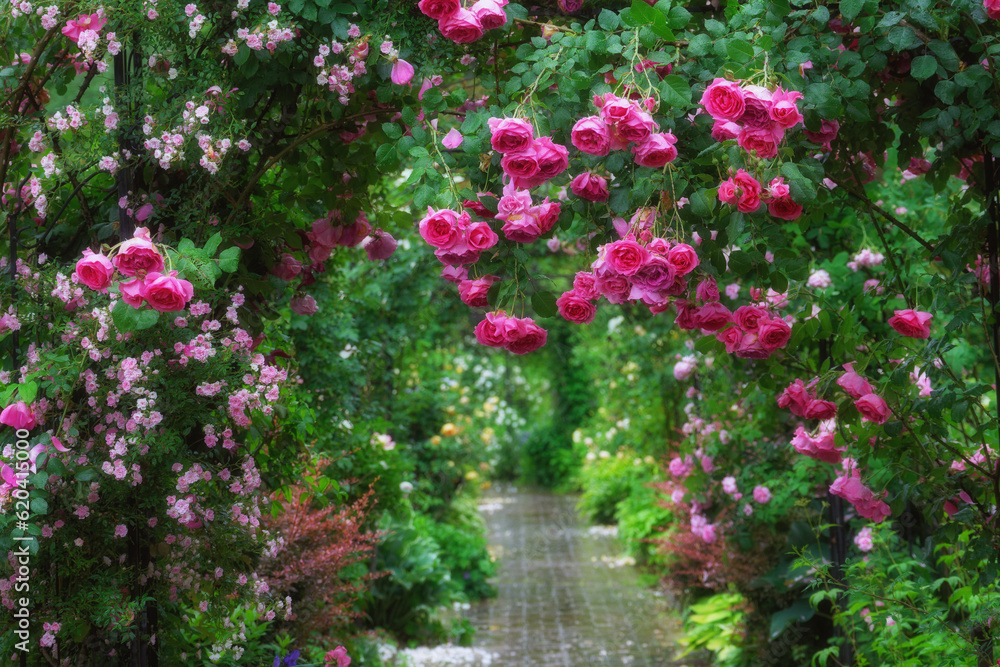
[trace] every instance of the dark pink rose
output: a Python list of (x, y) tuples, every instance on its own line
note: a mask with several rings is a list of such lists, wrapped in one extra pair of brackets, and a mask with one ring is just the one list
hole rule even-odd
[(142, 306), (144, 299), (142, 292), (143, 290), (143, 278), (136, 278), (128, 282), (121, 282), (119, 285), (119, 290), (123, 300), (129, 305), (137, 309)]
[(288, 253), (283, 253), (280, 257), (278, 262), (271, 269), (271, 274), (284, 281), (290, 281), (299, 275), (302, 270), (302, 265), (300, 261), (292, 255)]
[[(796, 416), (804, 417), (809, 404), (816, 399), (808, 390), (801, 379), (796, 379), (784, 390), (777, 400), (777, 405), (781, 408), (786, 408)], [(737, 324), (739, 324), (739, 308), (735, 313)]]
[(676, 276), (676, 270), (666, 257), (659, 255), (649, 254), (647, 260), (639, 270), (633, 275), (631, 280), (632, 284), (648, 291), (659, 292), (669, 289), (674, 283)]
[(736, 357), (748, 359), (766, 359), (771, 355), (771, 351), (761, 345), (757, 332), (751, 333), (744, 333), (739, 346), (734, 353)]
[(139, 276), (154, 272), (161, 272), (164, 267), (163, 257), (156, 249), (150, 237), (148, 229), (141, 227), (135, 230), (133, 238), (126, 241), (120, 246), (118, 252), (111, 260), (114, 266), (123, 274), (130, 277)]
[[(539, 174), (540, 168), (539, 161), (533, 147), (515, 153), (511, 152), (505, 154), (501, 160), (501, 167), (505, 174), (519, 180), (527, 180), (531, 179)], [(519, 184), (518, 187), (526, 187)]]
[(824, 147), (826, 150), (830, 150), (832, 142), (836, 139), (839, 131), (839, 122), (832, 120), (823, 120), (819, 131), (814, 132), (806, 130), (804, 133), (809, 140)]
[(760, 183), (743, 169), (739, 169), (735, 175), (720, 185), (718, 194), (721, 202), (736, 206), (739, 211), (749, 213), (758, 210), (760, 206), (762, 188)]
[(768, 202), (768, 211), (771, 216), (782, 219), (789, 220), (794, 220), (801, 216), (803, 210), (802, 206), (791, 199), (791, 197), (782, 197)]
[(700, 328), (697, 315), (699, 311), (694, 305), (686, 301), (677, 301), (675, 305), (677, 309), (677, 314), (675, 318), (675, 323), (681, 330), (695, 330)]
[(534, 139), (534, 129), (528, 121), (518, 118), (498, 118), (494, 117), (487, 120), (491, 133), (491, 145), (494, 150), (501, 153), (520, 152), (530, 148)]
[(460, 8), (455, 12), (439, 20), (439, 29), (444, 37), (454, 42), (462, 44), (475, 42), (482, 37), (483, 27), (476, 15), (468, 9)]
[(677, 151), (675, 147), (676, 137), (669, 133), (658, 133), (652, 135), (642, 143), (632, 149), (636, 164), (647, 167), (660, 168), (673, 161), (677, 156)]
[[(547, 332), (542, 328), (531, 318), (509, 318), (505, 324), (504, 329), (505, 341), (504, 348), (515, 354), (522, 355), (532, 352), (543, 346), (547, 339)], [(512, 322), (516, 322), (516, 326), (511, 326)]]
[(418, 7), (420, 11), (430, 18), (435, 20), (439, 20), (449, 16), (457, 12), (461, 7), (459, 0), (420, 0)]
[(830, 401), (814, 399), (807, 406), (803, 415), (803, 418), (824, 420), (831, 419), (836, 416), (836, 404)]
[(716, 280), (711, 277), (707, 277), (700, 282), (696, 289), (696, 297), (703, 302), (715, 302), (720, 300), (720, 294)]
[(104, 291), (111, 284), (114, 271), (114, 267), (111, 261), (103, 254), (95, 254), (88, 248), (84, 248), (83, 255), (76, 264), (75, 273), (81, 283), (94, 290)]
[(905, 336), (924, 339), (929, 338), (930, 332), (929, 323), (933, 316), (929, 313), (921, 311), (915, 311), (911, 309), (893, 311), (895, 315), (888, 320), (889, 325), (893, 327), (897, 332)]
[(472, 220), (465, 211), (461, 214), (448, 209), (434, 210), (428, 206), (428, 214), (419, 223), (418, 228), (420, 234), (428, 244), (440, 249), (447, 249), (452, 247), (461, 239), (466, 228)]
[(745, 110), (744, 92), (738, 83), (719, 78), (715, 78), (711, 84), (707, 87), (700, 101), (706, 112), (714, 119), (725, 121), (739, 121)]
[(291, 310), (299, 315), (310, 316), (314, 315), (318, 309), (317, 303), (313, 297), (309, 295), (297, 295), (291, 299), (290, 304)]
[(570, 322), (586, 324), (592, 322), (596, 313), (596, 307), (590, 300), (574, 291), (566, 291), (558, 298), (556, 302), (560, 316)]
[(598, 202), (608, 200), (609, 194), (606, 179), (590, 172), (584, 172), (575, 177), (570, 184), (571, 190), (575, 195), (589, 201)]
[(628, 113), (616, 123), (616, 133), (620, 139), (626, 142), (642, 143), (651, 137), (657, 128), (656, 124), (650, 114), (631, 104)]
[(167, 274), (153, 273), (146, 274), (141, 291), (142, 298), (154, 309), (160, 312), (173, 312), (183, 310), (191, 299), (194, 292), (192, 284), (186, 280), (177, 278), (177, 271), (171, 271)]
[(888, 406), (882, 398), (873, 393), (869, 393), (855, 400), (855, 405), (861, 415), (863, 420), (881, 424), (885, 423), (891, 414)]
[(771, 352), (786, 345), (790, 339), (791, 335), (791, 328), (788, 323), (781, 319), (769, 319), (760, 322), (757, 332), (758, 339), (762, 347)]
[(694, 317), (699, 329), (712, 332), (717, 331), (725, 326), (732, 321), (732, 314), (725, 306), (718, 302), (709, 302), (700, 307)]
[(727, 353), (732, 354), (738, 350), (742, 342), (745, 333), (737, 326), (730, 326), (716, 332), (715, 338), (725, 345)]
[(782, 128), (789, 129), (800, 123), (803, 119), (802, 115), (797, 106), (797, 101), (802, 98), (802, 94), (797, 91), (785, 91), (779, 86), (776, 91), (772, 94), (772, 104), (770, 110), (770, 117)]
[(0, 423), (11, 427), (16, 430), (31, 430), (37, 425), (34, 415), (30, 407), (24, 401), (18, 401), (5, 407), (0, 414)]
[(772, 129), (777, 124), (771, 119), (772, 93), (762, 86), (751, 85), (744, 87), (744, 97), (745, 109), (739, 121), (742, 128), (765, 129)]
[(365, 250), (370, 261), (386, 260), (393, 255), (397, 248), (398, 244), (395, 238), (388, 233), (381, 230), (377, 230), (362, 241), (361, 245)]
[(485, 317), (475, 328), (475, 335), (477, 340), (480, 344), (492, 347), (502, 347), (505, 343), (503, 332), (504, 323), (509, 318), (501, 311), (486, 313)]
[(604, 156), (609, 153), (611, 142), (609, 128), (603, 119), (597, 116), (588, 116), (577, 121), (571, 132), (571, 142), (580, 151), (591, 155)]
[(667, 253), (667, 259), (669, 263), (673, 265), (677, 276), (685, 276), (696, 268), (699, 264), (699, 259), (696, 252), (693, 247), (685, 243), (678, 243), (670, 248)]
[(751, 332), (756, 332), (760, 325), (760, 323), (769, 319), (768, 313), (766, 309), (756, 306), (740, 306), (734, 313), (734, 320), (744, 331)]
[(470, 248), (481, 252), (494, 246), (498, 241), (498, 236), (490, 227), (486, 222), (477, 222), (471, 224), (467, 231), (467, 242)]

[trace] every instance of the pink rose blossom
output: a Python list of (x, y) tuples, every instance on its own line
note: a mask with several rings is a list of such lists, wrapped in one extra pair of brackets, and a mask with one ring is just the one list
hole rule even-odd
[(454, 42), (462, 44), (475, 42), (482, 37), (483, 27), (478, 17), (468, 9), (460, 8), (455, 12), (439, 20), (439, 29), (444, 37)]
[(133, 238), (126, 241), (120, 246), (118, 252), (111, 260), (114, 266), (123, 274), (127, 276), (139, 276), (154, 272), (162, 272), (164, 266), (163, 257), (156, 249), (150, 237), (148, 229), (141, 227), (135, 230)]
[(177, 277), (177, 271), (171, 271), (167, 274), (153, 273), (147, 274), (142, 284), (141, 295), (146, 302), (154, 309), (160, 312), (174, 312), (184, 309), (193, 296), (193, 285), (188, 281)]
[(590, 172), (585, 172), (575, 177), (570, 184), (571, 190), (575, 195), (589, 201), (598, 202), (608, 200), (609, 194), (606, 179)]
[(611, 142), (609, 129), (605, 121), (597, 116), (590, 116), (578, 120), (571, 131), (571, 142), (580, 151), (591, 155), (604, 156), (610, 152)]
[(894, 328), (897, 332), (905, 336), (924, 339), (930, 338), (930, 328), (929, 323), (933, 316), (932, 314), (921, 311), (915, 311), (911, 309), (893, 311), (895, 315), (888, 320), (888, 324)]
[(494, 150), (501, 153), (514, 153), (526, 150), (532, 146), (534, 139), (534, 129), (528, 121), (518, 118), (493, 118), (487, 119), (491, 132), (491, 145)]
[(114, 269), (112, 262), (103, 254), (96, 254), (86, 247), (83, 251), (83, 257), (76, 262), (75, 273), (80, 282), (93, 290), (102, 291), (111, 285)]
[(707, 87), (700, 101), (706, 112), (716, 120), (729, 121), (739, 121), (745, 110), (744, 93), (738, 83), (719, 78), (715, 78), (711, 84)]
[(414, 76), (414, 69), (412, 65), (405, 60), (401, 59), (397, 59), (392, 66), (390, 77), (391, 81), (397, 85), (408, 85)]

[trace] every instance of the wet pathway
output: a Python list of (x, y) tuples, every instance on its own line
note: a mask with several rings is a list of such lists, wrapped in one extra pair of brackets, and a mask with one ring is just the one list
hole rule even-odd
[(670, 660), (677, 652), (678, 622), (668, 614), (668, 602), (655, 591), (639, 585), (637, 572), (621, 557), (622, 547), (608, 530), (588, 528), (575, 509), (575, 498), (539, 492), (501, 490), (488, 492), (480, 506), (488, 525), (489, 542), (499, 562), (499, 574), (493, 581), (499, 596), (476, 604), (464, 613), (477, 629), (473, 650), (464, 651), (469, 661), (457, 659), (423, 664), (500, 665), (504, 667), (591, 667), (609, 665), (656, 667), (678, 664)]

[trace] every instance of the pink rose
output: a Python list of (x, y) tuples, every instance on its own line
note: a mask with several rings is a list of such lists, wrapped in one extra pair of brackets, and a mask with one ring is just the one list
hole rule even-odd
[(550, 179), (566, 170), (568, 166), (568, 150), (562, 145), (554, 143), (550, 137), (540, 137), (534, 141), (533, 146), (539, 168), (537, 176), (538, 184), (542, 181)]
[(736, 352), (741, 345), (744, 335), (743, 331), (737, 326), (732, 326), (719, 330), (715, 335), (716, 339), (724, 344), (726, 349), (727, 353), (732, 354)]
[(477, 250), (470, 248), (465, 238), (460, 238), (456, 243), (447, 248), (439, 248), (435, 250), (435, 255), (438, 260), (444, 264), (455, 266), (474, 263), (479, 260), (481, 253)]
[(1000, 20), (1000, 0), (984, 0), (984, 8), (987, 14), (988, 18), (995, 20)]
[(696, 268), (699, 264), (699, 259), (696, 252), (693, 247), (685, 243), (679, 243), (669, 248), (667, 255), (667, 260), (674, 268), (677, 276), (685, 276)]
[(502, 226), (501, 231), (508, 240), (519, 243), (531, 243), (544, 233), (540, 225), (537, 207), (533, 207), (522, 213), (512, 214), (507, 217), (504, 225)]
[(331, 248), (337, 245), (340, 237), (340, 227), (333, 226), (329, 218), (322, 218), (313, 221), (312, 226), (312, 230), (305, 235), (312, 244)]
[(676, 270), (666, 257), (650, 254), (641, 268), (631, 277), (632, 284), (642, 289), (655, 292), (665, 291), (671, 287), (676, 277)]
[(677, 314), (675, 318), (675, 323), (681, 330), (692, 330), (699, 329), (700, 325), (698, 321), (698, 315), (699, 309), (692, 304), (686, 301), (677, 301), (675, 305), (677, 309)]
[[(515, 354), (522, 355), (532, 352), (543, 346), (547, 339), (547, 332), (542, 328), (531, 318), (509, 318), (505, 324), (504, 330), (505, 336), (504, 348)], [(511, 322), (516, 322), (516, 326), (511, 326)]]
[(801, 425), (796, 430), (791, 443), (793, 447), (798, 453), (829, 463), (841, 463), (843, 449), (836, 447), (834, 434), (822, 428), (816, 437), (809, 435)]
[(769, 319), (767, 310), (758, 306), (740, 306), (734, 313), (734, 321), (745, 331), (750, 332), (754, 332), (758, 330), (761, 322)]
[(781, 319), (769, 319), (761, 322), (757, 331), (758, 340), (763, 348), (771, 352), (783, 347), (789, 342), (791, 335), (791, 328), (788, 323)]
[(36, 427), (36, 420), (30, 407), (24, 401), (17, 401), (4, 408), (0, 414), (0, 423), (11, 427), (16, 430), (30, 430)]
[(114, 271), (114, 267), (111, 261), (103, 254), (95, 254), (88, 248), (84, 248), (83, 255), (76, 264), (75, 273), (80, 282), (93, 290), (104, 291), (111, 284)]
[(499, 237), (486, 222), (477, 222), (471, 224), (467, 231), (467, 242), (470, 248), (475, 250), (481, 252), (494, 246), (498, 242)]
[(596, 278), (592, 272), (579, 272), (574, 276), (573, 287), (573, 291), (581, 298), (591, 300), (599, 298), (600, 293), (597, 289), (596, 282)]
[(778, 147), (781, 137), (769, 128), (758, 128), (744, 125), (739, 134), (737, 140), (738, 145), (748, 153), (754, 154), (761, 159), (771, 159), (777, 156)]
[(739, 121), (745, 110), (744, 92), (738, 83), (719, 78), (715, 78), (711, 84), (705, 90), (700, 102), (710, 116), (716, 120), (729, 121)]
[(403, 59), (397, 59), (393, 64), (390, 75), (391, 81), (397, 85), (406, 85), (411, 81), (414, 75), (414, 69), (412, 65)]
[(762, 86), (750, 85), (743, 88), (745, 108), (744, 112), (739, 120), (743, 128), (762, 129), (773, 129), (776, 125), (771, 118), (771, 109), (773, 105), (773, 94)]
[(299, 315), (310, 316), (314, 315), (318, 309), (317, 303), (313, 297), (309, 295), (299, 295), (292, 298), (290, 302), (291, 310)]
[(797, 91), (785, 91), (779, 86), (776, 91), (772, 94), (772, 104), (770, 110), (770, 117), (782, 128), (789, 129), (800, 123), (803, 119), (802, 115), (797, 106), (797, 101), (802, 98), (802, 94)]
[(733, 140), (738, 138), (741, 128), (739, 124), (729, 121), (716, 120), (711, 131), (711, 136), (717, 141), (722, 142), (728, 140)]
[(468, 278), (468, 268), (459, 266), (446, 266), (442, 268), (441, 277), (450, 282), (457, 284)]
[[(656, 124), (650, 114), (638, 108), (634, 104), (630, 104), (628, 113), (617, 121), (616, 128), (616, 133), (622, 141), (640, 143), (644, 142), (651, 137), (657, 128)], [(606, 123), (611, 121), (605, 116)]]
[(740, 168), (733, 178), (737, 195), (736, 207), (739, 212), (750, 213), (758, 210), (761, 202), (760, 197), (762, 189), (760, 183), (752, 176)]
[(781, 219), (790, 220), (796, 220), (802, 213), (803, 207), (791, 199), (791, 197), (782, 197), (768, 202), (768, 211), (771, 216)]
[(658, 133), (652, 135), (642, 143), (632, 149), (636, 164), (647, 167), (660, 168), (673, 161), (677, 156), (677, 151), (675, 147), (676, 137), (669, 133)]
[(461, 300), (467, 305), (471, 307), (488, 307), (487, 294), (492, 284), (498, 280), (496, 276), (489, 275), (473, 280), (463, 280), (458, 285), (459, 292)]
[(393, 255), (397, 248), (398, 244), (395, 238), (388, 233), (381, 230), (377, 230), (362, 241), (360, 245), (364, 248), (370, 261), (383, 260), (387, 259)]
[(574, 291), (566, 291), (556, 301), (560, 316), (570, 322), (587, 324), (593, 321), (596, 313), (596, 307), (589, 299), (582, 296)]
[(528, 121), (518, 118), (494, 118), (487, 121), (491, 131), (491, 145), (494, 150), (501, 153), (515, 153), (529, 149), (532, 145), (534, 138), (534, 129)]
[(710, 302), (703, 305), (694, 316), (695, 322), (700, 329), (712, 332), (716, 331), (722, 328), (732, 321), (732, 314), (725, 306), (718, 302)]
[(891, 513), (889, 507), (866, 486), (861, 482), (859, 470), (854, 469), (851, 474), (845, 474), (837, 478), (829, 487), (829, 492), (850, 502), (861, 515), (875, 522), (879, 523)]
[(336, 667), (350, 667), (351, 659), (348, 654), (347, 649), (343, 646), (338, 646), (337, 648), (327, 653), (324, 657), (324, 661), (331, 663), (336, 661)]
[(606, 179), (590, 172), (584, 172), (575, 177), (570, 183), (571, 191), (577, 196), (586, 200), (596, 202), (605, 201), (609, 198), (609, 193)]
[(142, 285), (141, 294), (144, 300), (154, 309), (160, 312), (174, 312), (184, 309), (193, 296), (193, 285), (188, 281), (177, 277), (177, 271), (171, 271), (167, 274), (155, 273), (147, 274)]
[(832, 120), (823, 120), (819, 131), (814, 132), (806, 130), (804, 133), (808, 139), (814, 143), (822, 145), (826, 150), (830, 150), (832, 142), (836, 139), (839, 131), (839, 122)]
[(888, 324), (894, 328), (897, 332), (905, 336), (926, 339), (930, 337), (930, 330), (929, 323), (933, 316), (929, 313), (921, 311), (915, 311), (911, 309), (893, 311), (895, 315), (888, 320)]
[(143, 292), (144, 282), (142, 278), (136, 278), (128, 282), (121, 282), (119, 285), (119, 290), (123, 300), (129, 305), (135, 308), (141, 307), (144, 301)]
[(102, 17), (98, 12), (90, 15), (81, 15), (75, 20), (69, 20), (65, 26), (60, 31), (71, 41), (77, 43), (81, 34), (87, 30), (98, 32), (103, 28), (106, 23), (106, 19)]
[(153, 272), (161, 272), (164, 267), (163, 257), (156, 249), (150, 237), (148, 229), (141, 227), (135, 230), (133, 238), (126, 241), (120, 246), (118, 252), (111, 260), (114, 266), (123, 274), (130, 277), (138, 276)]
[[(815, 396), (811, 394), (801, 379), (796, 379), (787, 387), (777, 399), (777, 405), (781, 408), (786, 408), (795, 415), (800, 417), (804, 417), (807, 409), (811, 402), (815, 400)], [(739, 308), (736, 313), (737, 325), (739, 322)]]
[(418, 228), (420, 234), (428, 244), (440, 249), (447, 249), (452, 247), (460, 240), (465, 229), (471, 222), (470, 216), (464, 211), (461, 215), (449, 209), (434, 210), (428, 206), (428, 214), (419, 223)]
[(608, 154), (610, 150), (611, 140), (608, 126), (602, 118), (595, 116), (591, 116), (579, 119), (571, 130), (571, 142), (580, 151), (591, 155), (604, 156)]
[(633, 240), (624, 239), (604, 245), (604, 258), (609, 267), (617, 273), (627, 276), (635, 275), (649, 259), (649, 254), (647, 250)]
[(845, 372), (837, 379), (836, 383), (849, 395), (854, 399), (858, 399), (868, 394), (872, 394), (872, 388), (868, 380), (854, 371), (853, 367), (855, 362), (851, 362), (843, 365)]
[(637, 110), (635, 106), (630, 100), (619, 97), (612, 93), (606, 93), (602, 96), (594, 96), (594, 103), (599, 109), (600, 116), (604, 121), (610, 125), (616, 125), (627, 118)]
[(430, 18), (435, 20), (439, 20), (450, 16), (458, 11), (461, 7), (459, 0), (420, 0), (418, 7), (420, 11)]
[(483, 28), (477, 16), (468, 9), (460, 8), (455, 12), (439, 20), (439, 29), (444, 37), (454, 42), (462, 44), (475, 42), (483, 35)]
[(880, 397), (873, 393), (869, 393), (855, 400), (855, 405), (862, 417), (862, 420), (882, 424), (887, 421), (891, 413), (885, 401)]
[(753, 332), (744, 334), (738, 348), (735, 350), (735, 356), (746, 359), (766, 359), (773, 353), (760, 343), (759, 337), (757, 332)]
[(823, 420), (832, 419), (836, 414), (836, 404), (830, 401), (815, 399), (809, 403), (804, 412), (803, 417), (809, 419), (816, 419)]
[(550, 202), (547, 197), (544, 202), (536, 207), (537, 213), (538, 224), (542, 234), (548, 233), (553, 228), (561, 213), (561, 202)]
[[(505, 174), (512, 177), (518, 181), (527, 181), (539, 175), (540, 167), (535, 151), (533, 147), (514, 153), (506, 153), (501, 160), (501, 167)], [(516, 186), (520, 188), (532, 187), (517, 181)]]
[(472, 5), (470, 9), (476, 16), (479, 20), (484, 30), (496, 29), (501, 27), (506, 23), (507, 17), (502, 8), (507, 4), (507, 0), (479, 0)]
[(280, 261), (272, 267), (270, 273), (283, 281), (290, 281), (300, 274), (302, 269), (302, 265), (300, 261), (292, 255), (288, 253), (284, 253), (279, 257)]
[(474, 332), (477, 340), (480, 344), (491, 347), (502, 347), (505, 343), (503, 332), (504, 323), (508, 319), (502, 311), (486, 313), (485, 318), (477, 324)]
[(626, 301), (631, 290), (631, 286), (628, 277), (612, 272), (606, 274), (597, 276), (596, 286), (601, 295), (605, 297), (609, 302), (616, 304), (620, 304)]
[(784, 177), (776, 177), (769, 183), (767, 192), (770, 197), (775, 199), (790, 196), (790, 189), (788, 185), (784, 183)]
[(772, 499), (772, 495), (769, 489), (764, 486), (759, 485), (754, 488), (752, 495), (755, 501), (760, 504), (766, 504)]
[(720, 294), (716, 280), (712, 276), (702, 280), (698, 285), (696, 289), (696, 297), (703, 302), (714, 302), (720, 300)]

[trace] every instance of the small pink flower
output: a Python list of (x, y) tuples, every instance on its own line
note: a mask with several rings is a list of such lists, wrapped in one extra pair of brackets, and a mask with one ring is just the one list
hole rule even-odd
[(768, 503), (772, 497), (770, 490), (766, 486), (757, 485), (753, 491), (753, 497), (756, 502), (762, 504)]
[(120, 538), (126, 536), (128, 531), (126, 526), (122, 524), (117, 524), (114, 530), (114, 534), (115, 538)]
[(463, 136), (460, 131), (453, 127), (445, 136), (442, 140), (442, 145), (449, 150), (455, 149), (462, 145), (463, 140)]
[(393, 64), (390, 77), (392, 82), (397, 85), (408, 85), (414, 76), (414, 69), (412, 65), (405, 60), (401, 59), (397, 59)]

